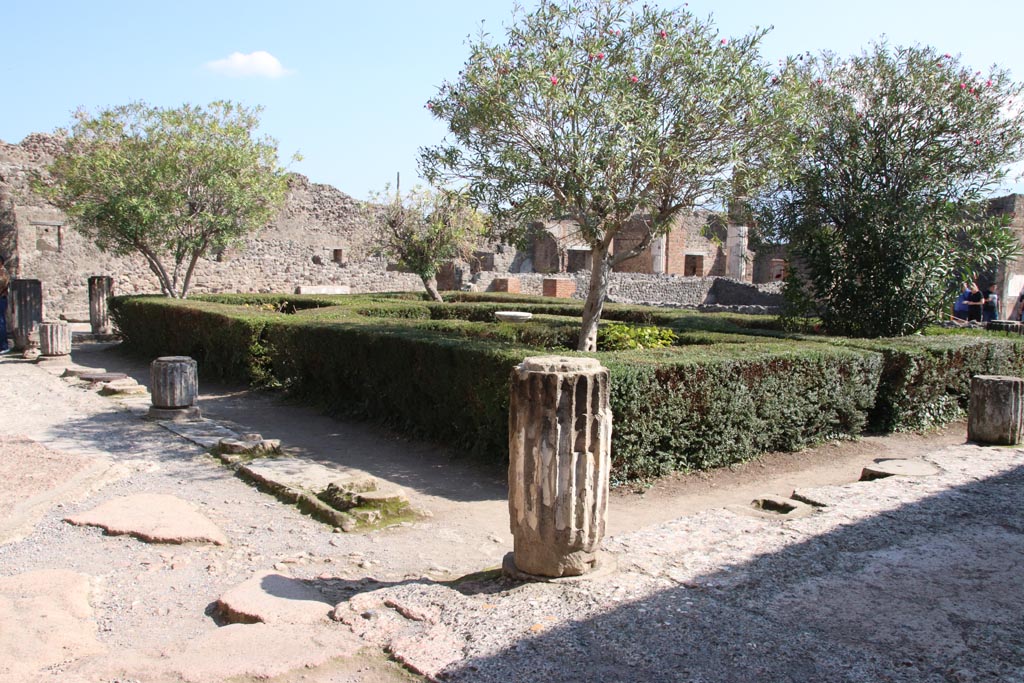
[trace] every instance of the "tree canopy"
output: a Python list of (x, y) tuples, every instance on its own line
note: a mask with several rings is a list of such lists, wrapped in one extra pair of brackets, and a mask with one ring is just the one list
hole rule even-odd
[[(437, 183), (465, 182), (470, 198), (487, 210), (513, 239), (531, 221), (556, 217), (573, 219), (592, 252), (592, 273), (578, 349), (593, 350), (612, 266), (649, 248), (652, 238), (667, 231), (676, 215), (729, 192), (732, 172), (752, 173), (772, 139), (773, 95), (768, 86), (770, 77), (757, 52), (763, 29), (738, 38), (722, 38), (710, 20), (699, 19), (684, 9), (667, 10), (622, 0), (543, 1), (529, 14), (519, 9), (501, 41), (483, 33), (470, 44), (470, 55), (457, 79), (443, 84), (427, 105), (435, 116), (447, 123), (450, 135), (440, 146), (422, 150), (421, 167), (428, 178)], [(614, 238), (635, 215), (643, 218), (647, 229), (644, 239), (630, 250), (614, 254)]]
[(828, 54), (791, 63), (777, 86), (789, 90), (800, 104), (788, 121), (788, 175), (758, 201), (761, 229), (774, 232), (780, 241), (787, 242), (794, 265), (786, 284), (786, 296), (797, 314), (819, 314), (829, 332), (859, 336), (903, 335), (915, 331), (942, 315), (966, 278), (994, 267), (999, 260), (1015, 255), (1020, 241), (999, 219), (986, 216), (986, 202), (1006, 175), (1008, 166), (1024, 156), (1024, 118), (1021, 106), (1021, 85), (1013, 82), (1007, 71), (994, 67), (985, 72), (970, 69), (958, 57), (921, 46), (893, 48), (882, 42), (847, 60)]
[(436, 276), (445, 262), (458, 258), (468, 259), (474, 245), (488, 232), (484, 217), (474, 210), (463, 195), (449, 190), (432, 191), (424, 189), (415, 189), (403, 196), (397, 186), (393, 194), (387, 189), (382, 196), (374, 198), (381, 204), (370, 206), (370, 222), (377, 227), (377, 244), (384, 254), (394, 259), (400, 267), (419, 276), (429, 296), (436, 301), (443, 301), (437, 289)]
[(176, 109), (155, 108), (139, 102), (108, 109), (94, 115), (80, 110), (71, 129), (60, 132), (65, 138), (63, 151), (35, 182), (35, 188), (68, 215), (75, 227), (94, 240), (101, 249), (121, 255), (140, 253), (158, 279), (162, 293), (172, 297), (186, 297), (197, 261), (212, 250), (221, 249), (272, 219), (283, 202), (287, 187), (284, 171), (278, 166), (276, 141), (268, 137), (256, 137), (260, 110), (220, 100), (205, 107), (186, 105)]

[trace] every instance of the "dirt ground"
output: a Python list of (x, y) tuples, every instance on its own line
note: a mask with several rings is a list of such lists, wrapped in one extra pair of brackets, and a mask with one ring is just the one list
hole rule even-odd
[[(199, 448), (130, 413), (115, 402), (62, 380), (37, 366), (9, 356), (0, 360), (0, 576), (0, 681), (265, 681), (322, 683), (403, 681), (413, 677), (381, 651), (327, 623), (301, 629), (289, 624), (225, 625), (213, 607), (218, 597), (259, 571), (272, 569), (313, 584), (332, 605), (366, 589), (447, 580), (496, 568), (511, 547), (504, 472), (488, 470), (433, 445), (403, 438), (367, 424), (334, 420), (272, 394), (200, 382), (203, 415), (235, 429), (278, 439), (296, 456), (368, 473), (406, 488), (413, 503), (429, 511), (429, 518), (373, 533), (340, 534), (241, 482)], [(750, 463), (710, 473), (670, 477), (642, 490), (616, 489), (610, 502), (609, 535), (615, 537), (707, 511), (748, 503), (757, 495), (854, 483), (864, 466), (879, 458), (912, 457), (964, 442), (964, 425), (956, 424), (938, 432), (834, 443), (793, 454), (770, 454)], [(118, 497), (139, 493), (173, 494), (195, 505), (231, 539), (226, 547), (193, 544), (164, 547), (65, 523), (64, 518)], [(126, 373), (146, 384), (149, 366), (108, 344), (83, 344), (74, 348), (75, 363)]]

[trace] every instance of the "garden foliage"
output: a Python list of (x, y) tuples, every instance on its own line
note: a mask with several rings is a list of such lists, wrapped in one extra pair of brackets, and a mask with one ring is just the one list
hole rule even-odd
[[(647, 339), (653, 326), (675, 342), (670, 346), (596, 353), (611, 372), (614, 478), (618, 481), (639, 480), (679, 470), (705, 469), (745, 460), (767, 451), (799, 449), (825, 439), (857, 435), (867, 428), (883, 432), (938, 425), (963, 414), (971, 375), (981, 373), (1015, 374), (1024, 371), (1024, 339), (998, 334), (855, 340), (787, 334), (772, 328), (773, 318), (617, 305), (608, 309), (609, 325), (639, 330), (628, 334)], [(456, 446), (495, 463), (506, 459), (510, 373), (525, 356), (569, 353), (579, 329), (579, 304), (535, 297), (454, 294), (456, 302), (440, 305), (409, 295), (303, 296), (271, 295), (216, 295), (186, 302), (157, 297), (117, 297), (111, 301), (112, 314), (129, 347), (150, 357), (180, 353), (198, 359), (203, 376), (243, 381), (257, 386), (282, 387), (325, 410), (383, 420), (405, 431)], [(535, 313), (532, 321), (518, 324), (493, 322), (493, 310), (505, 310), (514, 308)]]

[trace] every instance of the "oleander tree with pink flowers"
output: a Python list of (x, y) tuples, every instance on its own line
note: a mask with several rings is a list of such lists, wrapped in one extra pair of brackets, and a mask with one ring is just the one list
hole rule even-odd
[[(574, 219), (592, 252), (592, 277), (584, 309), (578, 350), (595, 351), (598, 325), (607, 296), (611, 267), (648, 249), (653, 238), (666, 232), (675, 217), (698, 206), (724, 200), (733, 188), (732, 177), (741, 176), (750, 185), (767, 166), (767, 149), (778, 142), (776, 97), (789, 91), (771, 88), (771, 74), (758, 52), (764, 29), (732, 39), (721, 36), (710, 19), (699, 19), (685, 9), (668, 10), (621, 0), (544, 0), (532, 11), (517, 10), (511, 25), (498, 37), (483, 33), (471, 41), (469, 58), (456, 79), (444, 83), (426, 106), (448, 126), (449, 135), (441, 145), (421, 151), (421, 170), (433, 184), (461, 185), (513, 240), (530, 221), (555, 217)], [(635, 215), (647, 225), (643, 240), (632, 249), (613, 253), (613, 239)]]
[(831, 333), (867, 337), (905, 335), (919, 330), (944, 315), (967, 277), (995, 269), (999, 261), (1017, 256), (1020, 242), (1002, 219), (987, 216), (987, 199), (1004, 187), (1012, 165), (1024, 158), (1024, 113), (1021, 88), (1004, 69), (973, 70), (959, 57), (922, 46), (893, 47), (882, 41), (850, 59), (826, 55), (790, 61), (774, 85), (789, 92), (798, 106), (790, 110), (784, 168), (789, 170), (777, 184), (761, 192), (757, 202), (760, 229), (787, 243), (793, 263), (784, 291), (794, 313), (818, 315)]

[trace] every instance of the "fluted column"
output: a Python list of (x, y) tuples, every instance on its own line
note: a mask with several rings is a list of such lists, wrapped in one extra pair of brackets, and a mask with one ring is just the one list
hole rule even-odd
[(72, 348), (72, 332), (69, 323), (62, 322), (42, 322), (39, 327), (40, 341), (40, 350), (43, 357), (57, 357), (70, 355)]
[(41, 324), (43, 320), (42, 291), (40, 280), (32, 279), (15, 279), (10, 282), (9, 293), (11, 316), (8, 322), (11, 328), (14, 339), (14, 349), (23, 351), (29, 347), (29, 338), (34, 326)]
[(195, 403), (198, 395), (197, 362), (191, 358), (184, 356), (168, 356), (158, 358), (151, 363), (151, 383), (150, 388), (152, 405), (149, 411), (149, 416), (154, 419), (173, 420), (189, 420), (199, 418), (201, 413)]
[(550, 577), (577, 576), (596, 568), (598, 550), (605, 531), (608, 499), (612, 418), (609, 403), (609, 373), (596, 359), (553, 356), (527, 358), (513, 370), (511, 381), (510, 424), (509, 506), (514, 544), (513, 561), (516, 569), (527, 574)]
[(108, 299), (112, 295), (113, 279), (109, 276), (90, 276), (88, 280), (91, 332), (95, 335), (108, 335), (113, 333), (108, 310)]

